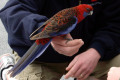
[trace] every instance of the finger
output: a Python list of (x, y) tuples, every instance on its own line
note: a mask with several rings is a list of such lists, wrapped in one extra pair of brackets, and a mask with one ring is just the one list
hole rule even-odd
[(73, 76), (77, 71), (80, 66), (81, 65), (77, 64), (77, 61), (76, 63), (68, 72), (65, 76), (66, 79), (70, 77), (74, 77)]
[(84, 71), (80, 74), (82, 74), (82, 76), (77, 77), (82, 80), (84, 80), (88, 77), (90, 73), (86, 72), (88, 71)]
[[(88, 77), (92, 72), (94, 69), (95, 68), (88, 67), (88, 69), (83, 73), (84, 75), (83, 79), (82, 77), (83, 80), (87, 78), (88, 78)], [(96, 80), (96, 79), (95, 78), (95, 80)]]
[(67, 56), (72, 56), (78, 52), (80, 47), (83, 45), (79, 44), (75, 46), (71, 47), (67, 47), (56, 44), (55, 46), (53, 43), (51, 43), (53, 47), (58, 53), (63, 54)]
[[(72, 56), (77, 53), (82, 45), (80, 44), (77, 45), (72, 47), (67, 47), (62, 50), (67, 51), (66, 52), (67, 57), (68, 56)], [(65, 49), (66, 50), (64, 50), (64, 49)]]
[[(78, 71), (79, 72), (76, 72), (75, 76), (76, 74), (76, 78), (79, 78), (81, 80), (85, 80), (91, 73), (94, 69), (95, 68), (90, 65), (92, 64), (89, 64), (89, 68), (86, 64), (86, 66), (82, 66)], [(82, 76), (79, 75), (83, 74), (82, 75)]]
[(80, 44), (76, 46), (70, 48), (69, 52), (69, 56), (72, 56), (77, 53), (82, 45)]
[(78, 55), (77, 58), (76, 56), (68, 66), (66, 69), (68, 71), (74, 66), (78, 59)]
[(92, 68), (90, 67), (87, 66), (89, 65), (84, 65), (78, 68), (80, 69), (75, 73), (74, 77), (79, 78), (85, 79), (84, 78), (87, 73), (90, 73)]
[(69, 39), (65, 39), (59, 36), (59, 37), (53, 39), (52, 42), (55, 42), (53, 43), (57, 44), (68, 47), (75, 46), (79, 44), (83, 45), (85, 43), (81, 40), (83, 39), (78, 39), (70, 40), (70, 37)]
[(81, 47), (84, 43), (82, 39), (73, 39), (75, 40), (71, 40), (66, 43), (66, 46), (72, 47), (71, 46), (81, 45)]
[[(90, 74), (90, 73), (85, 72), (81, 74), (84, 75), (79, 77), (78, 76), (77, 80), (83, 80), (87, 79)], [(95, 78), (95, 80), (96, 80), (96, 79)]]
[(89, 73), (88, 72), (85, 76), (84, 74), (84, 77), (81, 79), (84, 80), (87, 78), (89, 78), (87, 77), (91, 74)]
[(55, 45), (51, 43), (53, 48), (60, 54), (66, 55), (67, 56), (71, 56), (71, 50), (70, 52), (71, 48), (69, 47), (62, 46), (57, 44)]
[[(79, 78), (85, 77), (84, 76), (86, 73), (85, 68), (80, 67), (78, 71), (75, 73), (74, 77)], [(81, 77), (81, 75), (82, 75), (82, 76)]]
[(82, 75), (80, 78), (84, 80), (85, 78), (86, 80), (86, 76), (87, 72), (83, 72), (81, 73)]
[(56, 42), (59, 40), (59, 41), (69, 39), (73, 40), (71, 39), (73, 39), (71, 35), (70, 34), (66, 34), (66, 35), (57, 36), (53, 38), (53, 41)]

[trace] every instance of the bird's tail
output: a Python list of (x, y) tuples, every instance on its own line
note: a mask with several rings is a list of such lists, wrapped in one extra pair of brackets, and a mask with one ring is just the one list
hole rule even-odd
[(43, 53), (50, 44), (50, 41), (51, 43), (52, 39), (48, 39), (42, 40), (44, 39), (40, 40), (36, 40), (36, 41), (24, 55), (22, 58), (21, 56), (21, 58), (14, 66), (9, 72), (10, 76), (13, 77), (14, 77), (18, 74), (31, 63), (37, 58), (43, 54)]

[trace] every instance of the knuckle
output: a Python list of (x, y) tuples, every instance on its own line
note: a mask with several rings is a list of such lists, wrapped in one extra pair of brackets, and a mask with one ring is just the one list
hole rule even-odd
[(75, 77), (78, 78), (80, 77), (80, 73), (78, 74), (76, 74)]
[(60, 49), (66, 53), (69, 53), (70, 49), (67, 47), (63, 47), (65, 48)]
[(78, 48), (75, 53), (76, 53), (80, 50)]
[[(82, 61), (79, 63), (82, 65), (85, 63)], [(85, 67), (86, 66), (82, 67), (85, 68)]]
[(89, 69), (88, 72), (91, 73), (92, 73), (93, 70)]
[(88, 69), (85, 67), (80, 68), (83, 70), (84, 70)]
[(58, 48), (54, 48), (54, 50), (59, 52), (59, 49)]
[(67, 53), (69, 53), (71, 51), (68, 49), (63, 50)]
[(73, 56), (73, 54), (69, 54), (69, 56)]
[(76, 73), (72, 70), (71, 73), (72, 74)]
[(72, 54), (67, 53), (66, 55), (68, 56), (72, 56)]
[(93, 71), (90, 69), (86, 69), (87, 74), (88, 73), (91, 73)]

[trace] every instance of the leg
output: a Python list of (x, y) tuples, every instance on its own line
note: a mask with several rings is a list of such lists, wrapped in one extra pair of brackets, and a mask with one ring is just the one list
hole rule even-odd
[[(61, 76), (65, 73), (65, 68), (67, 67), (68, 63), (48, 63), (38, 62), (34, 61), (34, 62), (25, 68), (21, 73), (16, 76), (16, 79), (19, 80), (60, 80)], [(18, 57), (20, 56), (16, 56), (17, 59), (20, 59)], [(17, 55), (16, 53), (15, 55)]]
[(97, 66), (93, 73), (90, 75), (94, 76), (100, 80), (106, 80), (107, 78), (107, 72), (108, 72), (110, 68), (114, 66), (115, 67), (120, 67), (120, 55), (117, 56), (112, 59), (108, 61), (100, 61)]
[[(17, 74), (16, 79), (21, 80), (59, 80), (64, 73), (65, 71), (64, 70), (66, 69), (62, 70), (62, 66), (65, 65), (64, 63), (60, 63), (61, 64), (56, 63), (47, 63), (49, 64), (45, 63), (38, 63), (40, 64), (36, 63), (34, 63), (30, 64), (26, 69), (25, 67), (24, 71), (22, 71), (18, 76)], [(55, 66), (58, 64), (59, 65), (59, 69), (58, 66)], [(60, 68), (60, 64), (62, 65)], [(58, 71), (57, 69), (58, 67)]]

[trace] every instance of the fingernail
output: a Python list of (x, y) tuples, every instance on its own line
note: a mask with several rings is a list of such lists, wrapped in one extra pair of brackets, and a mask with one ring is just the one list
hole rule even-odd
[(68, 70), (68, 67), (66, 67), (66, 70)]
[(65, 77), (63, 78), (68, 79), (68, 76), (67, 78), (65, 74)]
[(84, 41), (81, 39), (79, 39), (82, 44), (84, 44)]

